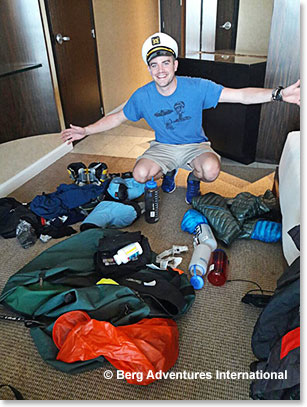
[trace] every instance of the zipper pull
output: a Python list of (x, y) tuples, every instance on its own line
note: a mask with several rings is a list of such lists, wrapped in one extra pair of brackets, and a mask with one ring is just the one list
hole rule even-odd
[(42, 271), (41, 271), (39, 275), (39, 285), (42, 289), (43, 286), (43, 283), (45, 275), (46, 272)]

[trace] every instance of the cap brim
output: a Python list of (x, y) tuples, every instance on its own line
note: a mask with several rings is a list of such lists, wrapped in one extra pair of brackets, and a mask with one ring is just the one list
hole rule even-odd
[(154, 58), (161, 56), (171, 56), (175, 57), (175, 56), (174, 52), (169, 51), (160, 49), (153, 52), (147, 57), (147, 63), (148, 63)]

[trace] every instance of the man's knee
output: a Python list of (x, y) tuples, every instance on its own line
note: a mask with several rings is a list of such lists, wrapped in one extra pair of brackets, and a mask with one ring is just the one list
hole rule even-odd
[(197, 177), (198, 175), (201, 180), (208, 182), (213, 182), (218, 176), (220, 172), (220, 162), (217, 156), (213, 154), (210, 154), (210, 156), (208, 156), (204, 159), (197, 163), (196, 161), (195, 166), (195, 174)]
[(220, 161), (216, 158), (217, 159), (209, 160), (205, 165), (204, 172), (205, 178), (207, 181), (212, 182), (217, 178), (220, 172)]
[(158, 165), (154, 163), (150, 164), (149, 160), (143, 161), (144, 160), (139, 160), (136, 164), (133, 170), (133, 176), (136, 181), (142, 183), (144, 183), (149, 180), (153, 177), (156, 179), (160, 178), (163, 175), (161, 169)]
[(133, 168), (133, 177), (137, 182), (144, 183), (147, 181), (149, 175), (148, 171), (144, 168), (140, 166)]

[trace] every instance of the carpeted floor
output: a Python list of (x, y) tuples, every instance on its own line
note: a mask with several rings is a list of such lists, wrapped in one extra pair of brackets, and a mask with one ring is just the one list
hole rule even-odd
[[(196, 292), (196, 299), (191, 311), (177, 321), (180, 335), (179, 340), (179, 357), (171, 371), (193, 374), (197, 372), (204, 372), (212, 378), (202, 379), (162, 379), (148, 386), (131, 385), (122, 380), (116, 378), (116, 370), (107, 361), (105, 367), (89, 372), (77, 375), (69, 375), (55, 370), (41, 359), (33, 343), (28, 330), (22, 323), (1, 321), (0, 340), (0, 382), (13, 385), (29, 400), (248, 400), (250, 380), (218, 379), (215, 372), (249, 372), (249, 365), (255, 359), (251, 350), (251, 335), (260, 310), (242, 303), (241, 299), (246, 292), (257, 287), (249, 282), (231, 282), (221, 287), (214, 287), (206, 281), (204, 288)], [(187, 172), (180, 169), (177, 178), (177, 190), (171, 194), (160, 193), (160, 221), (155, 224), (148, 224), (142, 217), (126, 230), (141, 230), (148, 239), (153, 250), (159, 253), (174, 245), (189, 245), (189, 251), (183, 255), (183, 261), (180, 268), (186, 271), (192, 254), (192, 236), (181, 230), (180, 225), (183, 216), (189, 208), (184, 201)], [(275, 288), (276, 280), (284, 270), (284, 262), (280, 243), (268, 244), (257, 241), (237, 240), (229, 247), (225, 248), (230, 262), (230, 278), (256, 281), (264, 289), (271, 290)], [(69, 163), (81, 161), (87, 165), (95, 161), (102, 161), (107, 164), (110, 172), (122, 172), (132, 170), (135, 160), (119, 158), (69, 153), (10, 195), (21, 201), (28, 202), (35, 196), (44, 192), (53, 192), (60, 183), (70, 183), (66, 168)], [(248, 191), (256, 195), (260, 195), (273, 185), (273, 175), (255, 168), (233, 167), (229, 168), (225, 167), (217, 180), (211, 184), (202, 184), (201, 193), (212, 191), (225, 196), (234, 196), (243, 191)], [(0, 290), (11, 275), (41, 252), (59, 241), (54, 239), (45, 244), (39, 241), (29, 249), (22, 249), (16, 239), (1, 239), (1, 257)], [(115, 376), (110, 380), (104, 379), (105, 370), (111, 370)], [(8, 390), (3, 390), (1, 394), (4, 400), (13, 398)], [(79, 231), (79, 225), (74, 225), (75, 230)], [(0, 307), (0, 315), (4, 311)]]

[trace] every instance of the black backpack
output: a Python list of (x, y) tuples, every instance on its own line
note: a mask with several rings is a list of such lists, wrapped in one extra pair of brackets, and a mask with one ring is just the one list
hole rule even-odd
[(28, 205), (24, 205), (18, 201), (14, 198), (8, 197), (0, 198), (0, 234), (4, 239), (12, 238), (16, 237), (16, 228), (21, 218), (31, 217), (36, 216), (32, 212), (28, 207)]
[[(112, 236), (106, 236), (100, 239), (98, 249), (94, 257), (96, 269), (103, 277), (112, 279), (121, 285), (131, 288), (143, 299), (150, 309), (150, 317), (170, 317), (175, 319), (181, 316), (193, 303), (195, 296), (195, 292), (186, 275), (180, 274), (169, 266), (166, 271), (159, 269), (155, 264), (156, 255), (151, 249), (147, 238), (138, 231), (136, 232), (122, 232), (116, 233)], [(138, 242), (142, 248), (143, 252), (138, 258), (125, 264), (123, 263), (119, 265), (111, 263), (110, 261), (120, 248), (135, 242)]]
[[(253, 353), (259, 360), (252, 363), (251, 368), (253, 371), (260, 370), (266, 372), (287, 373), (287, 379), (269, 379), (265, 378), (253, 380), (250, 387), (250, 392), (251, 398), (264, 400), (279, 399), (299, 399), (300, 395), (300, 348), (297, 342), (293, 338), (299, 336), (300, 318), (300, 257), (298, 257), (286, 270), (277, 282), (277, 286), (274, 294), (260, 315), (255, 325), (251, 342)], [(282, 349), (287, 349), (285, 356), (282, 356)]]

